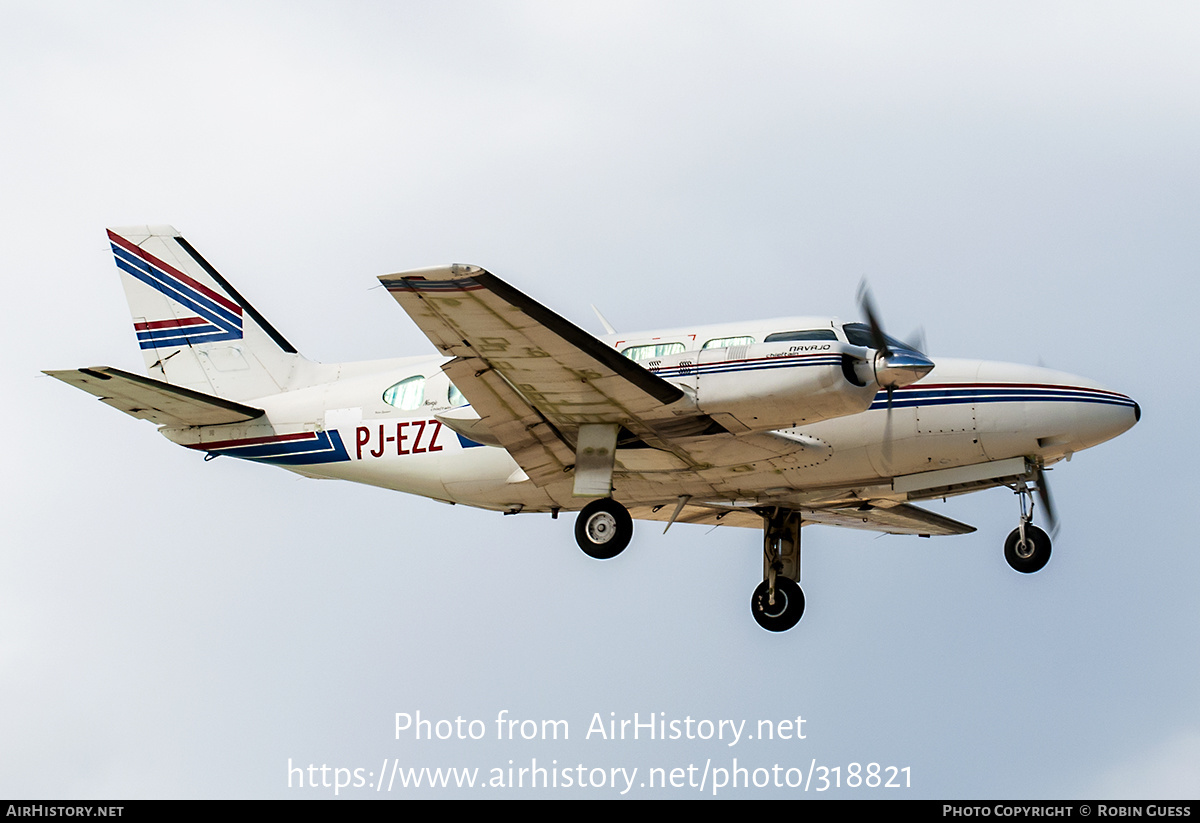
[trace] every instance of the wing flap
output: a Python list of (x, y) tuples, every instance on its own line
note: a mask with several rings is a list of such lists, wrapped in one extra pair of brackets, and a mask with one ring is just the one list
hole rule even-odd
[(914, 535), (952, 535), (972, 533), (977, 530), (969, 525), (916, 506), (905, 504), (889, 507), (878, 507), (867, 504), (859, 507), (828, 508), (814, 509), (806, 508), (800, 509), (804, 524), (814, 523), (895, 534)]
[(468, 399), (480, 418), (480, 423), (497, 442), (504, 447), (535, 484), (542, 486), (554, 481), (564, 479), (564, 474), (574, 462), (574, 452), (557, 429), (495, 370), (484, 368), (481, 372), (477, 368), (481, 361), (458, 358), (443, 366), (443, 371)]
[[(803, 525), (820, 524), (902, 535), (950, 535), (965, 534), (977, 531), (974, 527), (915, 506), (904, 504), (890, 508), (875, 507), (811, 509), (802, 507), (795, 509), (800, 513)], [(754, 508), (701, 501), (687, 504), (675, 522), (761, 529), (763, 525), (762, 515)], [(668, 522), (676, 507), (669, 502), (656, 506), (639, 506), (629, 508), (633, 519)]]
[[(686, 505), (674, 522), (680, 523), (715, 526), (728, 526), (761, 529), (763, 525), (762, 516), (751, 509), (700, 503)], [(668, 523), (675, 509), (675, 503), (671, 503), (655, 506), (636, 506), (629, 509), (631, 515), (634, 519)]]
[(264, 411), (259, 409), (111, 367), (96, 367), (70, 370), (47, 371), (43, 372), (97, 397), (103, 402), (136, 418), (149, 420), (159, 425), (182, 426), (204, 426), (243, 422), (262, 416)]

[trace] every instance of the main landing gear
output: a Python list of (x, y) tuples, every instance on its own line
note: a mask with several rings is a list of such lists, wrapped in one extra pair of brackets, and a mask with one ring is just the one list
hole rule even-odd
[(764, 580), (756, 587), (751, 600), (752, 615), (758, 624), (768, 631), (781, 632), (793, 628), (802, 617), (805, 605), (804, 595), (796, 581), (800, 576), (800, 535), (801, 519), (799, 513), (787, 510), (775, 509), (762, 514), (764, 522)]
[[(767, 631), (782, 632), (795, 626), (802, 617), (805, 606), (804, 594), (797, 582), (800, 576), (800, 535), (801, 519), (800, 514), (783, 508), (761, 511), (764, 524), (764, 578), (754, 591), (751, 602), (752, 615), (758, 624)], [(611, 498), (601, 498), (588, 503), (577, 516), (575, 527), (576, 542), (588, 556), (601, 560), (614, 558), (627, 547), (632, 537), (633, 527), (632, 519), (624, 506)]]
[(575, 524), (575, 537), (580, 548), (591, 557), (602, 560), (614, 558), (625, 549), (631, 540), (633, 531), (633, 521), (626, 508), (620, 503), (610, 498), (601, 498), (588, 503), (578, 515)]
[(1012, 531), (1006, 540), (1004, 549), (1005, 559), (1014, 570), (1026, 574), (1038, 572), (1048, 563), (1051, 553), (1051, 540), (1045, 531), (1032, 524), (1032, 519), (1034, 504), (1032, 491), (1026, 483), (1015, 489), (1020, 499), (1021, 512), (1019, 526)]

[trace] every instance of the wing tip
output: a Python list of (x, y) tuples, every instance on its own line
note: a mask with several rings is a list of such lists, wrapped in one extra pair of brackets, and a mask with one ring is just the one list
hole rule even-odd
[(465, 278), (473, 278), (487, 273), (484, 268), (469, 264), (454, 263), (454, 264), (434, 266), (381, 275), (377, 278), (386, 285), (403, 281), (420, 280), (438, 282), (461, 280)]

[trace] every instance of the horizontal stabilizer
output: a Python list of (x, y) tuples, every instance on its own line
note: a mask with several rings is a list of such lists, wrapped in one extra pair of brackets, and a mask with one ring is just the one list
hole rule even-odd
[(262, 416), (263, 410), (109, 367), (97, 367), (43, 372), (98, 397), (101, 401), (134, 417), (149, 420), (159, 425), (182, 426), (205, 426), (244, 422)]

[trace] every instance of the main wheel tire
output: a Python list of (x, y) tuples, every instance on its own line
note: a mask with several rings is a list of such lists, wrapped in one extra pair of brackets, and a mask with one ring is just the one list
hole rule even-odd
[(764, 580), (755, 590), (752, 599), (752, 613), (757, 623), (767, 631), (782, 632), (790, 629), (796, 625), (802, 617), (805, 605), (804, 595), (799, 585), (791, 579), (776, 575), (775, 604), (769, 603), (769, 589), (768, 582)]
[(1025, 528), (1026, 540), (1022, 542), (1020, 529), (1015, 529), (1007, 538), (1004, 549), (1005, 559), (1014, 570), (1026, 574), (1038, 572), (1048, 563), (1051, 555), (1051, 541), (1049, 536), (1038, 527), (1028, 524)]
[(575, 534), (578, 545), (588, 555), (596, 559), (610, 559), (621, 553), (628, 545), (631, 540), (633, 531), (633, 521), (625, 507), (611, 498), (602, 498), (590, 502), (578, 515), (575, 526)]

